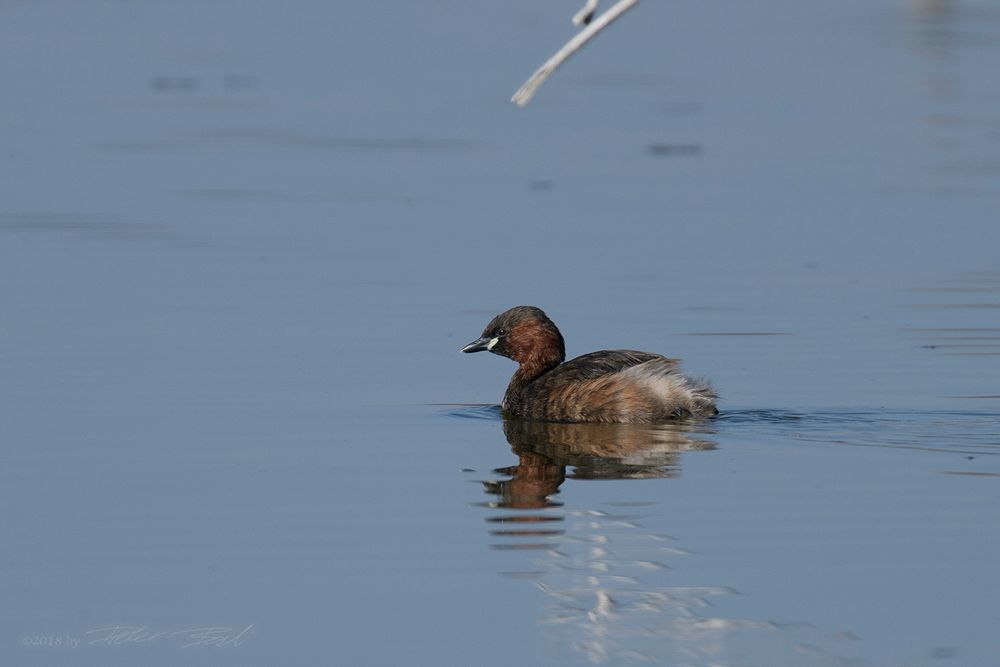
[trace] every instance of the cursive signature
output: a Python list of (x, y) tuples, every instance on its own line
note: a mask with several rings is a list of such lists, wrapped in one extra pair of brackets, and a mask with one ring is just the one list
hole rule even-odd
[(168, 632), (149, 632), (146, 626), (116, 626), (87, 630), (86, 635), (99, 635), (87, 643), (91, 645), (97, 645), (116, 646), (128, 644), (138, 644), (153, 641), (169, 634)]
[(253, 623), (241, 629), (229, 627), (207, 627), (176, 631), (171, 635), (187, 638), (189, 641), (180, 647), (187, 648), (197, 646), (213, 646), (218, 648), (229, 647), (237, 647), (241, 646), (254, 627)]
[(254, 623), (244, 627), (218, 626), (209, 626), (170, 631), (152, 631), (146, 626), (116, 625), (93, 629), (86, 632), (89, 638), (88, 644), (92, 646), (119, 646), (131, 644), (141, 644), (155, 641), (172, 639), (181, 643), (180, 648), (203, 646), (219, 648), (238, 647), (244, 644), (254, 628)]

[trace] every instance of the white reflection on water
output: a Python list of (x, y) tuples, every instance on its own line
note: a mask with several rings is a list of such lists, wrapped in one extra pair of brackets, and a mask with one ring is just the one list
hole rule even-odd
[(668, 657), (709, 658), (727, 654), (728, 637), (735, 630), (772, 630), (777, 626), (767, 621), (721, 617), (712, 605), (711, 598), (736, 594), (736, 590), (723, 586), (662, 585), (670, 576), (671, 563), (686, 555), (670, 537), (646, 532), (639, 517), (615, 515), (593, 510), (569, 510), (569, 537), (539, 558), (545, 572), (536, 585), (546, 596), (539, 611), (539, 622), (555, 649), (584, 655), (591, 662), (623, 661), (659, 662)]
[[(648, 530), (641, 519), (657, 502), (615, 502), (613, 510), (567, 506), (553, 499), (566, 479), (631, 479), (670, 478), (680, 475), (680, 453), (715, 449), (715, 444), (703, 435), (713, 427), (706, 423), (646, 426), (622, 425), (555, 424), (510, 420), (504, 422), (504, 432), (519, 463), (494, 471), (510, 478), (483, 482), (487, 492), (498, 499), (483, 506), (507, 511), (487, 517), (488, 523), (505, 527), (490, 530), (494, 549), (532, 554), (532, 568), (501, 573), (515, 580), (532, 579), (544, 596), (537, 621), (558, 657), (582, 656), (591, 663), (730, 664), (750, 645), (753, 655), (812, 665), (848, 664), (831, 650), (819, 647), (830, 637), (816, 637), (809, 627), (784, 625), (768, 620), (732, 617), (720, 612), (711, 600), (739, 594), (733, 588), (721, 585), (690, 585), (675, 570), (683, 571), (682, 559), (690, 554), (673, 537)], [(842, 633), (835, 643), (851, 636)], [(465, 416), (483, 416), (483, 410)]]

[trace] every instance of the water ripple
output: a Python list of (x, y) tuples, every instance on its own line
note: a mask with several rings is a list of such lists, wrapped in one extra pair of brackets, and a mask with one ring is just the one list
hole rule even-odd
[[(720, 436), (733, 433), (732, 427), (739, 426), (743, 436), (755, 425), (763, 427), (763, 434), (793, 436), (799, 441), (954, 453), (974, 455), (1000, 455), (1000, 413), (993, 411), (959, 410), (912, 411), (887, 409), (802, 412), (766, 410), (740, 410), (724, 413), (715, 420), (717, 427), (713, 435)], [(761, 433), (754, 428), (753, 434)]]
[(500, 405), (482, 404), (451, 404), (449, 409), (441, 411), (443, 415), (454, 418), (499, 421), (503, 420)]

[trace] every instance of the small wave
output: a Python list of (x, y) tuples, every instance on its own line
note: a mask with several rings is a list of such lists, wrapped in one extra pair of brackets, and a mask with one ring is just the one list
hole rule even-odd
[(494, 421), (498, 421), (502, 420), (501, 406), (493, 404), (452, 404), (441, 413), (450, 417), (465, 419), (473, 419)]
[(798, 422), (808, 418), (804, 413), (776, 410), (756, 409), (754, 410), (725, 410), (713, 418), (712, 422), (733, 423), (737, 424), (746, 423), (775, 423)]

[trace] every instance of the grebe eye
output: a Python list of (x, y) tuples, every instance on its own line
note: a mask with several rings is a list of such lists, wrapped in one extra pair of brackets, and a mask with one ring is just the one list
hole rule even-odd
[(496, 336), (501, 336), (506, 335), (507, 331), (505, 329), (501, 328), (496, 331)]

